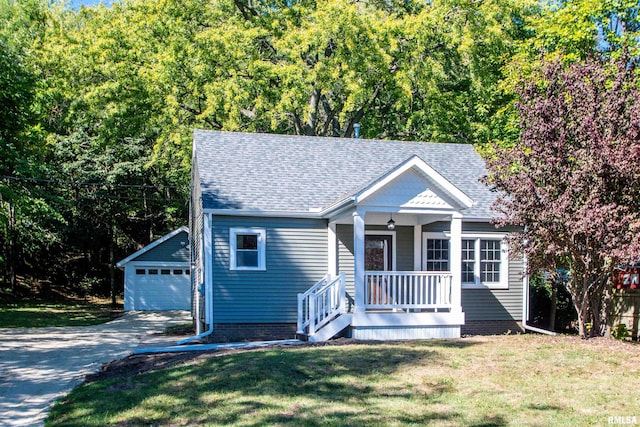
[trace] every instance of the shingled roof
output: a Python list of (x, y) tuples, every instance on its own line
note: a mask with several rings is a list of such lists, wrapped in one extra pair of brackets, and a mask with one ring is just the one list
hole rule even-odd
[(463, 212), (465, 217), (490, 218), (496, 214), (489, 208), (497, 195), (478, 180), (486, 174), (484, 162), (472, 145), (324, 137), (317, 137), (196, 130), (194, 134), (194, 156), (205, 209), (232, 209), (288, 213), (295, 212), (317, 212), (353, 195), (414, 155), (420, 158), (474, 201), (474, 205)]

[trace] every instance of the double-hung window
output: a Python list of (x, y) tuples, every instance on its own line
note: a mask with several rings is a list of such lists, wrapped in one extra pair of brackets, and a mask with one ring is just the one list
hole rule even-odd
[(266, 233), (265, 229), (255, 228), (230, 228), (230, 270), (266, 270)]
[[(481, 288), (508, 289), (508, 272), (507, 249), (502, 236), (463, 234), (461, 244), (461, 276), (462, 286), (466, 288)], [(450, 238), (448, 233), (425, 233), (424, 248), (424, 270), (429, 271), (450, 271)]]
[(449, 271), (450, 268), (449, 263), (450, 256), (449, 249), (449, 239), (443, 238), (428, 238), (426, 240), (425, 269), (428, 271)]
[(483, 236), (462, 236), (462, 252), (461, 256), (462, 272), (462, 283), (463, 287), (483, 287), (499, 289), (508, 289), (508, 268), (506, 248), (502, 238)]

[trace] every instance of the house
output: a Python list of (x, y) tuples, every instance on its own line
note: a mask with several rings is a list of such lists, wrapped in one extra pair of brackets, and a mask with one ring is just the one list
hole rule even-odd
[(194, 317), (199, 320), (196, 338), (215, 341), (290, 338), (297, 333), (317, 342), (343, 332), (357, 339), (413, 339), (458, 337), (470, 333), (498, 333), (521, 330), (525, 300), (523, 260), (511, 257), (504, 238), (508, 230), (498, 230), (489, 222), (495, 214), (490, 208), (497, 195), (478, 180), (486, 173), (483, 161), (471, 145), (257, 134), (196, 130), (194, 134), (191, 205)]
[(116, 266), (124, 270), (124, 311), (141, 310), (191, 310), (190, 252), (188, 247), (189, 231), (187, 227), (180, 227), (118, 262)]

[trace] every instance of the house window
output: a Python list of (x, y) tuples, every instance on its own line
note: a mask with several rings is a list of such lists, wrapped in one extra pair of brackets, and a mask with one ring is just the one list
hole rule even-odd
[(480, 272), (481, 282), (500, 282), (501, 245), (500, 241), (494, 240), (480, 240)]
[(469, 238), (466, 235), (462, 240), (462, 282), (465, 287), (483, 287), (503, 289), (508, 289), (508, 269), (506, 252), (501, 238), (490, 238), (484, 237)]
[(266, 254), (265, 250), (266, 242), (266, 232), (264, 229), (250, 228), (232, 228), (230, 231), (230, 270), (266, 270)]
[(467, 239), (462, 239), (462, 283), (475, 283), (475, 240)]
[[(508, 270), (506, 248), (502, 240), (504, 236), (482, 235), (463, 235), (461, 242), (461, 279), (463, 287), (468, 288), (480, 287), (478, 288), (508, 289)], [(450, 240), (447, 233), (425, 233), (424, 250), (424, 270), (429, 271), (450, 271)]]
[(449, 271), (449, 239), (427, 239), (426, 250), (426, 271)]

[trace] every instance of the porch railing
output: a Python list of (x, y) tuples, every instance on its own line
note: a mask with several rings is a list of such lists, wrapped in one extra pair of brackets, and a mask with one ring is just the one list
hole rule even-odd
[(447, 272), (428, 272), (418, 271), (408, 272), (386, 271), (366, 271), (365, 276), (365, 309), (450, 309), (452, 305), (452, 275)]
[(340, 273), (337, 277), (333, 278), (328, 274), (321, 280), (304, 293), (298, 294), (298, 309), (297, 332), (301, 334), (313, 335), (318, 330), (338, 316), (346, 312), (345, 305), (345, 298), (346, 294), (344, 273)]

